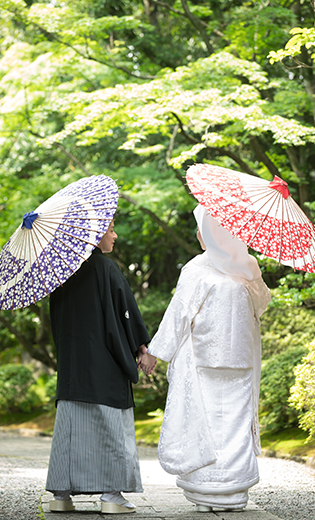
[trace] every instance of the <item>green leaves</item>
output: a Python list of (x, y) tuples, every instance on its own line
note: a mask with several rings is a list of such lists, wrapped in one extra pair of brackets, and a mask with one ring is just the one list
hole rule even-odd
[(315, 273), (295, 273), (291, 272), (279, 280), (279, 286), (273, 290), (273, 296), (272, 305), (276, 307), (283, 306), (299, 306), (304, 305), (311, 308), (315, 307)]
[(291, 10), (281, 6), (281, 2), (244, 2), (243, 5), (234, 9), (231, 17), (229, 17), (226, 34), (230, 41), (228, 48), (229, 52), (236, 52), (242, 58), (251, 60), (255, 56), (254, 60), (261, 64), (266, 63), (266, 56), (270, 49), (278, 48), (284, 40), (293, 23), (294, 16)]
[[(260, 67), (244, 60), (240, 60), (227, 53), (221, 53), (208, 58), (200, 59), (192, 65), (178, 68), (175, 72), (166, 72), (158, 79), (141, 84), (118, 85), (114, 88), (97, 90), (92, 93), (84, 93), (54, 98), (55, 102), (62, 112), (68, 114), (70, 119), (62, 131), (37, 142), (44, 146), (50, 146), (56, 142), (62, 142), (75, 135), (78, 145), (90, 146), (113, 132), (114, 128), (123, 127), (127, 134), (127, 138), (121, 149), (133, 150), (140, 155), (159, 154), (166, 148), (165, 137), (171, 134), (174, 126), (179, 119), (181, 126), (181, 133), (187, 127), (192, 139), (198, 142), (176, 153), (175, 146), (171, 163), (176, 168), (180, 168), (186, 161), (193, 160), (198, 161), (199, 152), (208, 147), (214, 148), (233, 147), (244, 141), (244, 135), (266, 136), (271, 135), (274, 143), (282, 145), (301, 146), (315, 141), (315, 128), (276, 113), (279, 106), (279, 97), (275, 97), (275, 101), (271, 102), (263, 98), (260, 89), (266, 90), (269, 82)], [(151, 139), (160, 134), (163, 142), (157, 146), (151, 144)], [(296, 106), (296, 94), (290, 104), (287, 96), (287, 107)], [(240, 74), (248, 79), (251, 84), (243, 84), (239, 78)], [(219, 132), (212, 132), (211, 129), (218, 127)], [(305, 94), (300, 96), (305, 103)], [(310, 107), (305, 105), (305, 111)]]
[[(271, 65), (266, 56), (285, 45), (291, 27), (301, 24), (289, 6), (285, 8), (282, 0), (259, 2), (210, 1), (145, 3), (141, 0), (68, 0), (49, 2), (2, 0), (0, 10), (0, 244), (4, 244), (20, 222), (22, 216), (64, 185), (86, 175), (106, 173), (118, 180), (121, 194), (117, 224), (119, 237), (113, 254), (141, 299), (157, 288), (164, 288), (167, 294), (175, 285), (180, 266), (199, 250), (195, 242), (195, 225), (191, 212), (197, 201), (189, 195), (184, 179), (185, 171), (192, 162), (210, 162), (270, 179), (276, 170), (290, 185), (291, 193), (303, 204), (315, 198), (315, 187), (313, 178), (314, 110), (314, 82), (311, 74)], [(313, 285), (304, 278), (301, 287), (288, 280), (275, 291), (274, 305), (282, 307), (289, 303), (311, 305)], [(290, 53), (301, 51), (309, 57), (313, 51), (314, 33), (305, 2), (300, 9), (306, 25), (295, 30), (285, 52)], [(259, 259), (274, 286), (282, 271)]]
[(289, 402), (294, 409), (300, 412), (299, 415), (299, 426), (304, 430), (308, 431), (309, 435), (308, 440), (314, 439), (315, 435), (315, 408), (314, 404), (315, 394), (315, 341), (311, 341), (307, 346), (307, 355), (302, 359), (300, 364), (296, 366), (294, 371), (295, 377), (295, 383), (292, 387)]
[(277, 51), (271, 51), (268, 56), (270, 63), (274, 63), (282, 60), (287, 57), (294, 57), (300, 55), (302, 51), (302, 47), (305, 46), (306, 49), (311, 51), (311, 59), (315, 59), (315, 53), (313, 49), (315, 46), (315, 28), (311, 27), (312, 28), (303, 27), (305, 28), (298, 27), (294, 27), (289, 33), (294, 35), (286, 44), (284, 48)]
[(32, 374), (32, 371), (24, 365), (11, 364), (0, 366), (0, 405), (2, 413), (10, 413), (20, 411), (24, 412), (31, 411), (35, 404), (39, 404), (39, 400), (31, 386), (35, 381)]
[(291, 347), (267, 360), (262, 363), (260, 397), (260, 424), (264, 431), (279, 431), (288, 427), (297, 425), (297, 413), (289, 406), (288, 399), (290, 395), (290, 389), (294, 382), (294, 367), (301, 361), (306, 349), (299, 347)]

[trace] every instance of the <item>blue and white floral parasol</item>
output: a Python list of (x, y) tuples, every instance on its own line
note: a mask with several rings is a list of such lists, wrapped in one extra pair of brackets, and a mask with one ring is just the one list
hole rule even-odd
[(104, 175), (83, 178), (71, 184), (59, 191), (33, 211), (24, 215), (22, 224), (15, 232), (0, 252), (0, 309), (11, 309), (24, 308), (46, 296), (63, 283), (78, 270), (82, 263), (91, 255), (92, 251), (107, 230), (116, 210), (118, 199), (118, 189), (115, 181)]

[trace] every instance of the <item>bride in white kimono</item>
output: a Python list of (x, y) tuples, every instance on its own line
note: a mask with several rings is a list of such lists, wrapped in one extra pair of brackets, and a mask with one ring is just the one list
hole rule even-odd
[(270, 292), (262, 279), (257, 260), (248, 254), (246, 245), (234, 237), (207, 213), (204, 207), (198, 206), (194, 212), (198, 227), (197, 236), (205, 252), (189, 261), (182, 270), (174, 296), (148, 349), (148, 353), (169, 363), (167, 374), (169, 386), (164, 418), (158, 449), (160, 463), (167, 472), (177, 475), (177, 485), (183, 489), (185, 497), (197, 506), (198, 511), (209, 511), (213, 508), (223, 509), (243, 509), (248, 502), (248, 489), (259, 481), (259, 475), (256, 457), (260, 452), (258, 413), (261, 355), (259, 317), (266, 309), (270, 300)]

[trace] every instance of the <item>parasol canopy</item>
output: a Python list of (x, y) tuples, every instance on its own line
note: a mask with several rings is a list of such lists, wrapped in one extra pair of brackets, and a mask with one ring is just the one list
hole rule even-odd
[(271, 182), (263, 179), (218, 166), (207, 164), (195, 164), (188, 169), (186, 178), (191, 191), (196, 198), (222, 226), (253, 249), (285, 265), (309, 272), (315, 272), (315, 227), (291, 196), (286, 182), (276, 176)]
[(66, 281), (70, 276), (76, 272), (84, 261), (88, 259), (93, 250), (107, 230), (116, 210), (118, 199), (118, 189), (115, 181), (104, 175), (83, 178), (65, 187), (47, 200), (36, 209), (24, 215), (22, 223), (4, 246), (0, 253), (0, 309), (12, 309), (23, 308), (40, 300)]

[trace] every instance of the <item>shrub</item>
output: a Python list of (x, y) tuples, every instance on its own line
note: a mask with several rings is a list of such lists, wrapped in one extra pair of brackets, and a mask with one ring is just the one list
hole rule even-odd
[(295, 380), (294, 371), (295, 366), (299, 364), (306, 351), (304, 347), (299, 346), (290, 348), (273, 356), (262, 363), (260, 402), (260, 422), (262, 429), (275, 432), (298, 424), (298, 412), (291, 407), (288, 401), (290, 394), (290, 389)]
[(45, 381), (45, 403), (43, 408), (48, 412), (54, 412), (55, 410), (56, 389), (57, 383), (57, 373), (56, 373), (51, 376), (48, 376)]
[(148, 293), (147, 297), (139, 302), (139, 308), (149, 333), (152, 338), (157, 330), (160, 323), (167, 308), (173, 294), (169, 292), (162, 292), (158, 290), (153, 289)]
[(42, 378), (44, 379), (44, 383), (45, 397), (46, 401), (54, 401), (56, 397), (57, 376), (57, 372), (56, 371), (53, 375), (49, 375), (45, 374), (46, 375)]
[(30, 411), (39, 404), (40, 404), (39, 399), (35, 391), (32, 387), (35, 383), (31, 370), (26, 366), (19, 364), (8, 364), (0, 367), (0, 405), (1, 413), (26, 412)]
[(309, 435), (308, 440), (311, 440), (315, 438), (315, 341), (313, 341), (307, 345), (308, 353), (302, 360), (301, 364), (297, 365), (294, 371), (295, 375), (295, 383), (291, 390), (291, 395), (289, 399), (289, 403), (296, 410), (300, 411), (299, 418), (299, 425), (303, 430), (308, 431)]
[(279, 308), (269, 307), (266, 312), (262, 315), (261, 320), (262, 350), (263, 359), (267, 359), (274, 355), (284, 351), (292, 347), (303, 347), (314, 339), (315, 335), (315, 310), (302, 307), (292, 307)]
[[(164, 409), (168, 387), (168, 383), (166, 377), (167, 363), (158, 359), (157, 365), (152, 375), (148, 376), (144, 373), (140, 371), (139, 383), (133, 387), (136, 407), (135, 412), (136, 417), (143, 417), (149, 412), (158, 408)], [(143, 299), (139, 305), (140, 310), (149, 333), (152, 338), (157, 330), (166, 309), (172, 296), (171, 292), (162, 292), (158, 290), (152, 290), (145, 299)]]
[(135, 411), (135, 415), (137, 418), (145, 416), (149, 412), (158, 408), (164, 409), (165, 405), (168, 388), (168, 382), (166, 378), (167, 363), (158, 359), (157, 364), (152, 375), (150, 377), (141, 371), (138, 384), (133, 386), (136, 407)]

